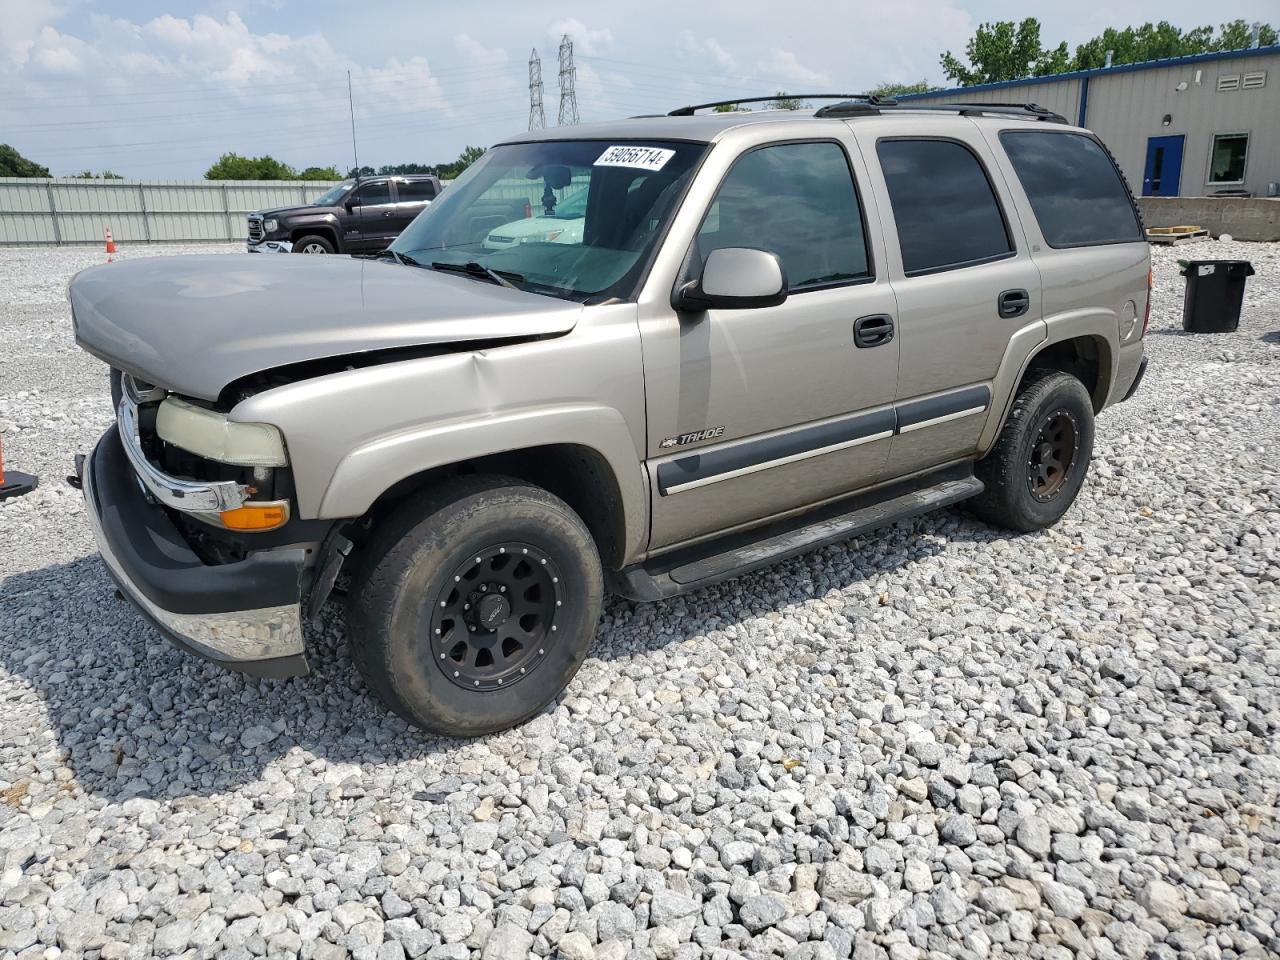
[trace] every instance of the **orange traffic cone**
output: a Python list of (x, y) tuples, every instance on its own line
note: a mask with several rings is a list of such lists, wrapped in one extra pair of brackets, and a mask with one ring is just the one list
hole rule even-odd
[(110, 228), (106, 226), (105, 231), (105, 245), (107, 254), (111, 255), (116, 253), (116, 247)]
[(4, 472), (2, 449), (0, 447), (0, 501), (13, 497), (19, 496), (30, 492), (38, 486), (38, 480), (35, 476), (15, 471)]

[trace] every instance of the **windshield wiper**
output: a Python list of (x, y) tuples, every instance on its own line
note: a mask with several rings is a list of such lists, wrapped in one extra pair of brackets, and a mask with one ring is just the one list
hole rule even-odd
[(437, 261), (432, 261), (431, 268), (442, 271), (462, 273), (480, 279), (487, 279), (495, 284), (513, 289), (519, 289), (518, 284), (524, 282), (524, 275), (508, 271), (497, 271), (475, 261), (469, 261), (463, 264)]
[(389, 256), (404, 265), (419, 267), (425, 266), (422, 263), (409, 256), (394, 250), (389, 249), (385, 249), (378, 255), (378, 259), (384, 259)]

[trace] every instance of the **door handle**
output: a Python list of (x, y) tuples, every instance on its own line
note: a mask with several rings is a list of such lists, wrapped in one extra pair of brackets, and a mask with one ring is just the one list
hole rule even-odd
[(383, 212), (382, 215), (385, 218), (389, 218), (393, 216), (393, 212), (391, 211), (386, 211), (388, 212)]
[(891, 342), (894, 336), (894, 321), (888, 314), (879, 314), (862, 317), (856, 320), (853, 326), (854, 339), (855, 347), (862, 348), (876, 347)]
[(1021, 289), (1014, 289), (1001, 292), (998, 298), (998, 313), (1001, 318), (1013, 318), (1021, 316), (1029, 311), (1030, 303), (1030, 298), (1027, 290)]

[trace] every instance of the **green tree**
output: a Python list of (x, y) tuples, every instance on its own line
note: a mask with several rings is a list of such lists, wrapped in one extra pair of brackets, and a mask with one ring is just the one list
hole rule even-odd
[(1065, 41), (1051, 49), (1042, 48), (1040, 33), (1041, 27), (1037, 18), (1026, 18), (1018, 24), (1008, 21), (980, 24), (975, 34), (966, 44), (966, 55), (969, 63), (965, 64), (949, 51), (943, 52), (941, 62), (945, 75), (963, 86), (1013, 80), (1062, 72), (1069, 69), (1070, 57)]
[(246, 157), (233, 153), (225, 153), (219, 159), (205, 174), (205, 179), (216, 180), (286, 180), (295, 179), (297, 175), (292, 167), (267, 155), (259, 157)]
[(1094, 69), (1105, 66), (1107, 51), (1111, 51), (1113, 65), (1126, 64), (1203, 52), (1212, 32), (1211, 28), (1198, 28), (1184, 32), (1165, 20), (1155, 24), (1147, 23), (1137, 27), (1130, 26), (1122, 29), (1108, 28), (1102, 34), (1087, 41), (1077, 47), (1072, 67), (1076, 69)]
[(354, 167), (348, 168), (345, 178), (366, 177), (377, 175), (377, 170), (371, 166), (367, 166)]
[(443, 179), (454, 179), (459, 176), (473, 163), (486, 153), (483, 148), (472, 146), (467, 146), (453, 163), (438, 168), (438, 175)]
[[(1218, 36), (1210, 40), (1206, 48), (1211, 51), (1223, 51), (1249, 48), (1252, 44), (1252, 25), (1241, 18), (1221, 25)], [(1269, 46), (1277, 43), (1277, 29), (1269, 24), (1260, 24), (1259, 41), (1261, 46)]]
[(788, 96), (785, 91), (778, 91), (774, 99), (765, 104), (765, 109), (784, 110), (798, 110), (808, 108), (808, 104), (797, 98)]
[(924, 79), (911, 83), (896, 83), (888, 82), (879, 84), (869, 92), (873, 95), (884, 97), (894, 97), (912, 94), (922, 94), (943, 88), (931, 84)]
[(0, 144), (0, 177), (46, 178), (51, 176), (49, 169), (25, 158), (13, 147), (7, 144)]
[(378, 173), (382, 175), (430, 174), (435, 173), (435, 168), (429, 165), (417, 163), (385, 164), (378, 168)]
[(97, 175), (90, 170), (86, 169), (75, 175), (77, 178), (88, 179), (102, 179), (106, 180), (119, 179), (124, 179), (123, 176), (109, 170), (105, 170)]
[(749, 112), (749, 108), (744, 107), (736, 103), (731, 104), (722, 104), (713, 108), (713, 112), (719, 113), (738, 112)]
[(308, 167), (297, 174), (297, 179), (302, 180), (334, 181), (343, 179), (335, 166), (332, 165), (324, 167), (314, 166)]

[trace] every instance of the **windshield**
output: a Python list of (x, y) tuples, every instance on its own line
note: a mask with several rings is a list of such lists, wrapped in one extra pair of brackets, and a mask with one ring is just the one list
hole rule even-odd
[[(622, 293), (634, 283), (706, 145), (671, 142), (546, 141), (494, 147), (475, 163), (403, 232), (390, 248), (423, 263), (465, 264), (472, 262), (501, 273), (519, 276), (521, 289), (577, 300)], [(550, 217), (567, 224), (565, 229), (538, 228)]]
[(335, 205), (342, 196), (354, 186), (355, 180), (346, 180), (330, 189), (312, 201), (312, 205), (321, 206), (330, 206)]

